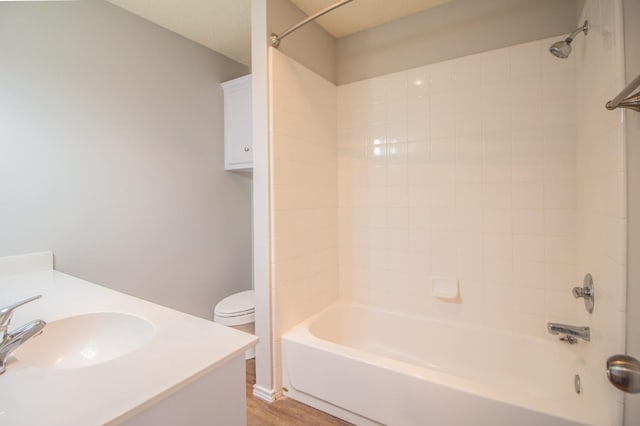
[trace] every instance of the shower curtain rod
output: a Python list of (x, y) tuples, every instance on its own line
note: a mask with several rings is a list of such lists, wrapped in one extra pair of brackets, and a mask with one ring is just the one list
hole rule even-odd
[(609, 110), (613, 110), (619, 107), (622, 108), (626, 108), (634, 110), (640, 112), (640, 91), (628, 97), (627, 96), (635, 89), (640, 86), (640, 75), (639, 75), (631, 82), (612, 100), (606, 103), (606, 108)]
[(280, 41), (288, 35), (303, 26), (310, 22), (311, 22), (325, 14), (346, 4), (354, 0), (341, 0), (323, 9), (311, 16), (307, 18), (278, 35), (274, 33), (270, 34), (269, 38), (272, 46), (276, 48), (279, 47)]

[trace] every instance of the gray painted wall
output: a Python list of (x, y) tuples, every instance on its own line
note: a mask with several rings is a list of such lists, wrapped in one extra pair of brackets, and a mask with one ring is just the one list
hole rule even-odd
[(140, 297), (208, 318), (216, 302), (229, 294), (251, 287), (250, 181), (248, 177), (223, 171), (223, 96), (219, 83), (249, 72), (246, 67), (105, 2), (87, 1), (79, 2), (0, 2), (0, 256), (52, 249), (55, 254), (56, 269)]
[[(640, 359), (640, 166), (640, 113), (629, 110), (626, 114), (627, 159), (628, 231), (628, 263), (627, 322), (627, 354)], [(638, 24), (640, 20), (640, 2), (636, 0), (623, 0), (623, 15), (624, 23), (626, 79), (628, 83), (640, 73), (640, 28)], [(625, 399), (625, 426), (637, 425), (640, 420), (640, 394), (632, 395), (626, 394)]]
[[(341, 38), (337, 40), (316, 23), (311, 23), (291, 34), (283, 40), (279, 48), (284, 53), (335, 84), (343, 84), (459, 57), (566, 33), (574, 29), (576, 18), (576, 0), (455, 0), (450, 3)], [(308, 16), (287, 0), (267, 0), (267, 36), (271, 33), (279, 34)]]
[[(311, 70), (332, 82), (336, 83), (336, 40), (317, 23), (313, 22), (308, 24), (287, 36), (281, 43), (279, 50)], [(267, 0), (267, 36), (272, 33), (280, 34), (292, 26), (305, 19), (307, 15), (287, 0)], [(264, 37), (266, 43), (269, 37)]]
[(336, 47), (336, 80), (339, 85), (481, 52), (567, 33), (575, 28), (577, 6), (575, 0), (455, 0), (450, 3), (338, 39)]

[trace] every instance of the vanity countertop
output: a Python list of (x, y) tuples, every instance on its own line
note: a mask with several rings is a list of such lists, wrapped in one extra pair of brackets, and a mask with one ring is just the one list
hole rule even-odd
[(116, 424), (128, 419), (201, 377), (257, 343), (257, 337), (196, 317), (105, 288), (54, 270), (27, 271), (22, 267), (15, 268), (16, 275), (2, 276), (3, 261), (0, 261), (0, 306), (5, 306), (38, 294), (44, 297), (16, 309), (10, 330), (39, 318), (49, 323), (56, 320), (88, 313), (115, 312), (133, 315), (148, 321), (154, 328), (152, 337), (141, 347), (125, 355), (103, 363), (75, 369), (57, 369), (33, 367), (13, 356), (7, 365), (7, 371), (0, 376), (0, 425), (67, 425)]

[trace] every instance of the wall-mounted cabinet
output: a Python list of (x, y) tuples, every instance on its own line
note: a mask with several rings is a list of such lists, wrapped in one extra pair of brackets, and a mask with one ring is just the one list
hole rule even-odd
[(224, 94), (224, 129), (225, 151), (225, 170), (251, 170), (253, 166), (252, 129), (251, 74), (222, 83)]

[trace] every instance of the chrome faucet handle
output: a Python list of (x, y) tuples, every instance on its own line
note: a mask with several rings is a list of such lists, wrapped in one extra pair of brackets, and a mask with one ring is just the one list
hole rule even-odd
[(573, 287), (572, 292), (574, 298), (587, 297), (591, 296), (591, 292), (589, 290), (582, 287)]
[(42, 295), (38, 295), (31, 297), (0, 309), (0, 335), (3, 339), (6, 334), (13, 315), (14, 310), (21, 306), (38, 299), (42, 297)]
[(573, 287), (572, 292), (574, 298), (584, 298), (584, 302), (585, 308), (588, 313), (592, 313), (594, 308), (594, 300), (595, 292), (594, 288), (593, 281), (591, 274), (586, 274), (584, 278), (583, 285), (582, 287)]
[(563, 335), (559, 340), (566, 342), (572, 345), (577, 343), (578, 341), (578, 339), (577, 338), (570, 335)]
[(7, 333), (0, 344), (0, 374), (3, 374), (6, 370), (6, 363), (8, 358), (14, 350), (30, 339), (40, 334), (46, 325), (46, 322), (41, 320), (35, 320), (22, 326), (10, 333)]

